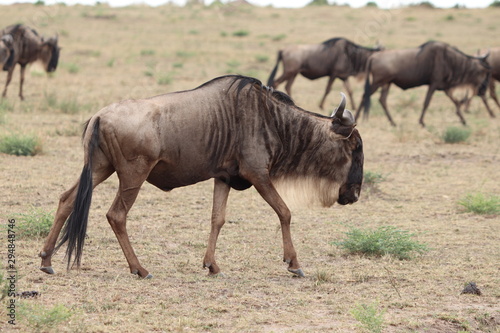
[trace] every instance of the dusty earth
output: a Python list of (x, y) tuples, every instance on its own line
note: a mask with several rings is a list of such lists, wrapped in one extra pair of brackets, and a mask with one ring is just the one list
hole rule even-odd
[[(426, 88), (405, 91), (393, 88), (388, 102), (398, 126), (391, 129), (374, 97), (371, 118), (358, 123), (365, 147), (365, 170), (384, 176), (379, 186), (364, 188), (360, 202), (346, 207), (294, 209), (292, 234), (306, 278), (292, 278), (281, 261), (282, 249), (278, 218), (253, 189), (230, 193), (227, 221), (218, 242), (217, 259), (226, 277), (211, 279), (201, 265), (209, 230), (212, 185), (210, 181), (164, 193), (146, 183), (129, 215), (128, 226), (132, 243), (143, 265), (155, 276), (150, 280), (141, 280), (130, 274), (124, 257), (105, 217), (118, 186), (115, 175), (95, 189), (81, 270), (66, 271), (62, 252), (53, 257), (56, 274), (51, 277), (38, 270), (43, 239), (16, 237), (17, 291), (39, 291), (40, 297), (25, 299), (15, 298), (17, 306), (42, 311), (63, 304), (72, 316), (52, 327), (40, 319), (38, 326), (17, 313), (16, 325), (8, 324), (6, 305), (0, 308), (0, 331), (118, 332), (349, 332), (362, 331), (351, 312), (357, 306), (375, 304), (383, 314), (385, 332), (500, 332), (500, 216), (466, 214), (457, 202), (468, 194), (483, 193), (487, 195), (500, 194), (500, 109), (494, 108), (497, 118), (490, 119), (479, 99), (473, 101), (471, 112), (465, 115), (472, 135), (464, 144), (445, 144), (441, 136), (449, 126), (461, 126), (448, 98), (437, 92), (426, 117), (427, 128), (418, 127), (418, 117)], [(432, 38), (447, 41), (470, 53), (498, 42), (496, 10), (465, 10), (412, 8), (383, 11), (371, 8), (357, 10), (344, 7), (309, 8), (297, 10), (247, 7), (183, 8), (168, 6), (153, 8), (139, 6), (116, 9), (107, 7), (14, 5), (0, 7), (0, 23), (25, 22), (48, 36), (57, 32), (63, 49), (58, 71), (49, 78), (35, 65), (31, 67), (25, 87), (26, 102), (17, 100), (18, 72), (1, 107), (0, 134), (34, 134), (41, 139), (42, 153), (29, 158), (0, 154), (0, 218), (3, 223), (34, 211), (55, 212), (60, 194), (76, 180), (82, 168), (81, 124), (104, 105), (126, 98), (147, 96), (194, 87), (220, 74), (241, 73), (266, 81), (278, 49), (287, 44), (322, 41), (335, 36), (345, 36), (363, 45), (374, 45), (378, 39), (389, 48), (414, 47)], [(344, 237), (350, 227), (367, 229), (390, 225), (415, 234), (414, 239), (431, 247), (427, 253), (402, 261), (391, 257), (373, 258), (347, 254), (331, 243)], [(298, 77), (293, 90), (296, 104), (319, 113), (317, 106), (327, 80), (310, 81)], [(1, 244), (2, 264), (7, 269), (8, 232), (2, 228)], [(338, 103), (341, 86), (338, 81), (327, 101), (330, 110)], [(482, 295), (459, 294), (471, 280), (481, 289)], [(356, 97), (361, 95), (361, 83), (353, 81)]]

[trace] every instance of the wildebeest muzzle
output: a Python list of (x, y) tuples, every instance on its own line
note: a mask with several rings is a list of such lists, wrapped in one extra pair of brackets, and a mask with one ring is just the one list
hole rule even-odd
[(356, 148), (352, 151), (352, 161), (347, 178), (346, 184), (342, 185), (339, 191), (339, 197), (337, 201), (340, 205), (345, 205), (354, 203), (358, 201), (360, 195), (362, 182), (363, 178), (363, 167), (364, 157), (363, 153), (362, 140), (358, 133), (356, 131), (356, 136), (355, 138), (357, 142)]

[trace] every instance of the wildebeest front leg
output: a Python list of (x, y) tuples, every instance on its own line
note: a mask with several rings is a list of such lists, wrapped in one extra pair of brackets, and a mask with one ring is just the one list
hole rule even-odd
[(283, 261), (289, 264), (288, 271), (300, 277), (304, 277), (305, 276), (298, 261), (296, 252), (293, 245), (290, 228), (291, 216), (290, 211), (283, 200), (278, 193), (267, 175), (251, 177), (246, 177), (253, 185), (266, 202), (271, 206), (278, 216), (281, 224), (283, 243), (284, 256)]
[(425, 113), (430, 103), (430, 101), (434, 92), (437, 89), (432, 85), (430, 85), (426, 94), (426, 95), (422, 112), (420, 118), (419, 122), (422, 127), (425, 127), (424, 118)]
[(213, 205), (211, 221), (211, 229), (206, 252), (203, 262), (203, 267), (209, 269), (209, 275), (216, 275), (220, 273), (220, 270), (215, 260), (215, 252), (217, 239), (221, 229), (225, 222), (225, 215), (228, 196), (230, 189), (229, 185), (221, 180), (215, 178), (214, 186)]

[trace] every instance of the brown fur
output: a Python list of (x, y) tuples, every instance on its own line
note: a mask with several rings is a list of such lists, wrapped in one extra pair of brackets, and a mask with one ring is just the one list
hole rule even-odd
[(488, 83), (490, 72), (489, 66), (483, 57), (471, 57), (445, 43), (432, 41), (424, 44), (417, 48), (397, 50), (380, 51), (369, 58), (363, 102), (357, 110), (356, 117), (357, 119), (363, 107), (367, 117), (370, 106), (370, 97), (378, 88), (382, 87), (380, 102), (391, 124), (395, 126), (387, 107), (386, 102), (390, 86), (393, 83), (404, 90), (423, 85), (429, 85), (420, 120), (420, 125), (425, 126), (423, 119), (433, 94), (437, 90), (444, 90), (455, 105), (457, 115), (465, 126), (466, 122), (461, 113), (460, 108), (464, 101), (463, 97), (455, 98), (453, 92), (460, 87), (473, 90), (473, 95), (483, 94)]
[[(297, 107), (285, 94), (274, 92), (255, 79), (241, 76), (226, 76), (212, 80), (195, 89), (138, 100), (128, 100), (105, 107), (90, 119), (84, 135), (84, 170), (79, 181), (62, 196), (52, 229), (41, 252), (42, 270), (51, 273), (51, 259), (57, 238), (68, 216), (62, 240), (57, 247), (68, 241), (68, 264), (72, 253), (76, 249), (76, 264), (80, 262), (92, 189), (116, 171), (120, 182), (119, 191), (107, 215), (108, 220), (116, 235), (130, 266), (130, 271), (143, 277), (149, 277), (149, 272), (141, 266), (131, 246), (126, 231), (126, 217), (138, 194), (142, 184), (146, 181), (165, 191), (214, 178), (215, 182), (211, 232), (203, 264), (213, 275), (221, 272), (215, 261), (215, 248), (218, 235), (224, 221), (226, 203), (230, 187), (241, 191), (253, 185), (267, 203), (274, 209), (280, 220), (283, 237), (284, 259), (293, 273), (303, 276), (290, 235), (290, 211), (275, 187), (276, 183), (288, 183), (306, 179), (320, 190), (312, 197), (328, 207), (336, 201), (341, 204), (349, 204), (358, 201), (363, 172), (362, 142), (349, 111), (345, 110), (345, 97), (331, 118), (312, 113)], [(312, 191), (308, 184), (306, 194)]]
[(6, 97), (7, 88), (12, 78), (12, 75), (16, 64), (19, 64), (21, 68), (21, 76), (19, 92), (19, 96), (23, 101), (23, 86), (25, 75), (25, 70), (27, 65), (36, 61), (40, 60), (47, 72), (51, 72), (55, 71), (57, 67), (60, 49), (57, 44), (58, 44), (57, 36), (46, 39), (40, 37), (36, 31), (24, 25), (18, 24), (9, 26), (0, 31), (0, 36), (8, 34), (12, 36), (13, 40), (11, 51), (13, 55), (13, 59), (3, 66), (3, 70), (8, 71), (5, 87), (1, 97)]
[[(381, 50), (383, 48), (368, 48), (360, 46), (344, 38), (332, 38), (320, 44), (308, 45), (295, 45), (284, 48), (278, 52), (278, 57), (277, 62), (268, 80), (267, 85), (276, 88), (283, 82), (287, 81), (285, 88), (287, 93), (291, 96), (291, 87), (296, 77), (299, 73), (311, 80), (323, 77), (328, 76), (329, 80), (319, 108), (323, 109), (325, 100), (330, 91), (335, 79), (340, 78), (343, 82), (346, 90), (350, 98), (353, 108), (356, 109), (351, 90), (347, 80), (351, 76), (357, 76), (365, 72), (367, 61), (370, 55)], [(275, 80), (274, 79), (280, 60), (283, 64), (283, 74)]]

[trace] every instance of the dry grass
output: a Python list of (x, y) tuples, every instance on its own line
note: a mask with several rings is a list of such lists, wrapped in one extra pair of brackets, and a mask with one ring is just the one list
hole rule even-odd
[[(151, 280), (140, 280), (130, 275), (123, 255), (105, 217), (118, 185), (115, 176), (95, 189), (82, 270), (66, 272), (62, 252), (52, 259), (57, 274), (49, 277), (38, 270), (42, 239), (17, 239), (18, 291), (37, 290), (42, 294), (36, 299), (19, 299), (17, 303), (35, 303), (49, 310), (60, 304), (71, 310), (71, 317), (57, 327), (59, 332), (354, 332), (360, 328), (351, 313), (356, 305), (377, 302), (384, 319), (384, 332), (498, 332), (500, 291), (498, 264), (500, 246), (499, 215), (482, 216), (462, 212), (456, 201), (468, 193), (499, 194), (500, 132), (499, 118), (490, 119), (479, 100), (474, 101), (471, 114), (466, 114), (472, 133), (466, 144), (444, 145), (440, 138), (446, 127), (459, 125), (452, 103), (441, 93), (436, 93), (426, 117), (427, 130), (417, 125), (425, 87), (404, 92), (393, 87), (388, 102), (398, 127), (390, 128), (374, 96), (371, 118), (358, 124), (365, 143), (365, 169), (381, 171), (386, 179), (353, 206), (294, 211), (292, 233), (307, 279), (292, 278), (281, 261), (282, 248), (276, 215), (253, 190), (230, 193), (228, 221), (223, 229), (217, 249), (218, 261), (227, 277), (215, 279), (208, 278), (201, 265), (209, 230), (212, 185), (210, 181), (164, 193), (146, 184), (129, 216), (129, 234), (142, 263), (155, 277)], [(60, 194), (75, 181), (83, 165), (79, 126), (102, 106), (124, 98), (141, 97), (195, 87), (212, 78), (231, 71), (251, 75), (266, 82), (278, 49), (285, 44), (319, 42), (335, 36), (344, 36), (364, 45), (374, 45), (378, 39), (388, 48), (414, 47), (430, 39), (444, 40), (470, 53), (498, 42), (497, 10), (432, 10), (416, 8), (386, 11), (370, 8), (359, 10), (341, 7), (313, 8), (291, 10), (247, 7), (185, 8), (165, 6), (154, 9), (140, 6), (115, 9), (106, 7), (13, 5), (0, 7), (0, 23), (25, 22), (48, 36), (58, 31), (62, 50), (59, 70), (51, 77), (42, 76), (36, 66), (32, 66), (25, 85), (25, 103), (17, 100), (18, 70), (8, 92), (9, 109), (4, 111), (0, 131), (34, 133), (43, 141), (43, 154), (32, 157), (18, 157), (0, 154), (0, 218), (4, 221), (35, 207), (54, 212)], [(346, 255), (330, 243), (341, 238), (350, 227), (377, 228), (387, 224), (419, 235), (418, 240), (432, 248), (429, 253), (409, 261)], [(315, 112), (327, 80), (310, 81), (298, 77), (292, 91), (298, 105)], [(30, 331), (27, 322), (19, 320), (15, 328), (6, 323), (5, 306), (0, 307), (1, 330)], [(474, 280), (483, 295), (460, 295), (463, 285)], [(338, 81), (327, 101), (330, 109), (338, 103)], [(361, 84), (354, 82), (356, 96), (361, 97)], [(2, 245), (2, 262), (6, 262), (6, 245)]]

